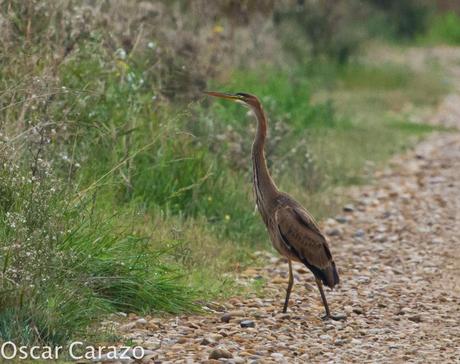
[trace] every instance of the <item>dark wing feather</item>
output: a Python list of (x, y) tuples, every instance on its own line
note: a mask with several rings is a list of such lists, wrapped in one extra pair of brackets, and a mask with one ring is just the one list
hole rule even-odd
[(285, 206), (278, 209), (275, 214), (275, 221), (277, 225), (280, 237), (290, 251), (313, 272), (316, 277), (321, 279), (327, 286), (332, 287), (339, 281), (339, 279), (326, 238), (321, 232), (317, 224), (311, 216), (300, 206)]

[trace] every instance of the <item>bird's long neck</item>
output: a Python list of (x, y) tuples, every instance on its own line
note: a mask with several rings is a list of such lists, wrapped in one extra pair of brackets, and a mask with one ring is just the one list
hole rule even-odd
[(253, 178), (254, 188), (256, 196), (256, 202), (260, 210), (266, 210), (269, 206), (269, 202), (278, 195), (278, 189), (271, 177), (266, 162), (264, 149), (267, 132), (267, 122), (265, 114), (261, 106), (253, 109), (258, 123), (256, 135), (252, 147)]

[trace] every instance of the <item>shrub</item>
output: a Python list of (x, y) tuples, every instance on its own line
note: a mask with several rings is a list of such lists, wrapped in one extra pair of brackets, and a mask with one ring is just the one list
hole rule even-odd
[[(368, 0), (366, 1), (377, 8), (381, 9), (385, 17), (385, 21), (381, 24), (383, 35), (389, 35), (397, 39), (413, 39), (422, 34), (427, 30), (430, 15), (431, 15), (433, 7), (429, 1), (425, 0), (406, 0), (402, 1), (398, 0)], [(372, 34), (377, 36), (380, 34)]]
[[(280, 27), (287, 27), (286, 31), (281, 31), (282, 41), (286, 49), (299, 60), (304, 60), (309, 52), (313, 59), (325, 56), (341, 64), (347, 63), (349, 59), (358, 49), (363, 39), (363, 33), (360, 27), (360, 5), (355, 1), (350, 0), (339, 2), (331, 0), (319, 1), (311, 1), (307, 0), (279, 8), (274, 14), (274, 23)], [(292, 35), (293, 31), (300, 33), (300, 38)]]

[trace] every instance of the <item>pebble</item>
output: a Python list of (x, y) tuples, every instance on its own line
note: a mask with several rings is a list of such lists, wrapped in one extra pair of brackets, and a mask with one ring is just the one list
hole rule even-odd
[(399, 313), (397, 314), (403, 315), (411, 312), (411, 308), (407, 307), (402, 307), (399, 311)]
[(355, 209), (353, 204), (347, 204), (343, 207), (343, 211), (348, 212), (353, 212)]
[(281, 353), (275, 352), (270, 355), (274, 360), (279, 361), (284, 359), (284, 355)]
[(206, 346), (210, 345), (215, 344), (215, 340), (211, 339), (213, 338), (206, 337), (201, 340), (200, 345), (204, 345)]
[(334, 315), (336, 319), (334, 320), (332, 320), (333, 325), (337, 326), (341, 326), (343, 321), (345, 321), (347, 318), (347, 314), (342, 312), (337, 312), (339, 313), (335, 313)]
[(340, 236), (341, 234), (340, 230), (337, 228), (329, 228), (331, 229), (326, 229), (326, 231), (325, 231), (328, 236)]
[(233, 310), (228, 313), (233, 317), (238, 317), (245, 316), (245, 314), (246, 314), (244, 310)]
[(342, 346), (350, 342), (350, 339), (338, 339), (336, 340), (335, 340), (334, 344), (337, 346)]
[(366, 284), (370, 282), (370, 277), (366, 276), (358, 276), (356, 277), (355, 278), (356, 282), (360, 283), (361, 284)]
[(161, 347), (161, 341), (158, 339), (152, 338), (147, 341), (144, 341), (142, 344), (142, 346), (148, 349), (152, 350), (156, 350)]
[(251, 320), (243, 320), (240, 322), (240, 326), (243, 328), (254, 328), (255, 326), (255, 322)]
[(422, 322), (422, 318), (421, 315), (416, 315), (408, 317), (409, 320), (414, 322), (418, 323)]
[(218, 359), (225, 358), (230, 359), (228, 358), (233, 358), (233, 356), (229, 351), (224, 348), (216, 348), (212, 350), (209, 355), (209, 359)]
[(225, 323), (231, 322), (229, 321), (232, 319), (232, 315), (229, 313), (225, 313), (225, 314), (221, 316), (220, 320)]
[(145, 318), (141, 318), (137, 320), (136, 323), (137, 326), (143, 326), (147, 325), (148, 322), (147, 321)]

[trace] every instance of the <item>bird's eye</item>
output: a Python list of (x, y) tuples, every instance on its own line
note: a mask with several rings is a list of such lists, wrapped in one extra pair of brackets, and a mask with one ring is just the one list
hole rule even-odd
[(247, 98), (249, 95), (250, 94), (242, 93), (237, 93), (236, 95), (243, 98)]

